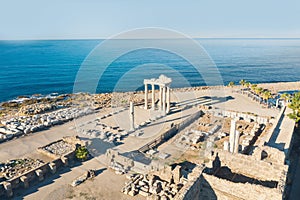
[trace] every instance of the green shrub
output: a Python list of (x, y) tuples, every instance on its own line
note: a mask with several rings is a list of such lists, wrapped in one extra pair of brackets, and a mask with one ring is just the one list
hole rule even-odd
[(88, 151), (86, 147), (85, 146), (81, 146), (77, 148), (75, 152), (75, 155), (77, 159), (82, 160), (86, 160), (88, 157), (89, 152)]

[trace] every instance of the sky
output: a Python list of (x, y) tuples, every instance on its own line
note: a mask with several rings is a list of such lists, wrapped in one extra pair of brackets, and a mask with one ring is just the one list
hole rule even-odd
[(185, 0), (105, 0), (32, 0), (0, 0), (0, 40), (47, 39), (82, 39), (107, 38), (127, 30), (146, 27), (156, 27), (172, 29), (183, 33), (191, 37), (206, 38), (300, 38), (300, 0), (236, 0)]

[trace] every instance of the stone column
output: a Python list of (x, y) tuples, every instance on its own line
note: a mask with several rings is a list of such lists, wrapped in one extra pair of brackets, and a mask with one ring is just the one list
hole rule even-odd
[(240, 133), (241, 132), (237, 131), (235, 133), (235, 138), (234, 149), (234, 153), (239, 153), (239, 141)]
[(152, 110), (155, 110), (155, 88), (153, 83), (152, 86)]
[(174, 181), (177, 185), (180, 181), (181, 176), (182, 178), (181, 167), (182, 166), (177, 165), (173, 171), (173, 175)]
[(223, 147), (224, 151), (228, 151), (229, 149), (229, 143), (226, 139), (223, 144), (224, 146)]
[(277, 99), (276, 102), (276, 108), (280, 107), (279, 106), (279, 99)]
[(163, 106), (162, 101), (162, 88), (163, 87), (159, 86), (159, 102), (161, 112), (162, 110), (162, 104)]
[(148, 84), (145, 84), (145, 108), (147, 111), (148, 107)]
[(162, 91), (163, 98), (163, 102), (162, 100), (163, 106), (163, 112), (165, 115), (166, 111), (166, 87), (163, 87), (163, 93)]
[(130, 131), (134, 131), (135, 127), (134, 126), (134, 106), (133, 102), (130, 102), (130, 111), (129, 109), (130, 115)]
[(234, 152), (235, 140), (236, 125), (236, 121), (235, 120), (231, 120), (231, 125), (230, 129), (229, 142), (230, 152), (232, 153)]
[(167, 87), (167, 96), (166, 94), (167, 98), (167, 111), (165, 112), (169, 113), (170, 111), (170, 87)]

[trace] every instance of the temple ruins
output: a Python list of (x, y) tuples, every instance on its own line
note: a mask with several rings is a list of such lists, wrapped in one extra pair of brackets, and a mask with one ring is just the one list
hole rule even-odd
[(151, 85), (152, 92), (151, 95), (151, 109), (154, 110), (155, 110), (155, 87), (156, 85), (159, 86), (159, 98), (158, 96), (159, 102), (159, 110), (160, 110), (165, 114), (169, 113), (170, 111), (170, 84), (171, 86), (172, 79), (167, 77), (164, 75), (160, 75), (158, 79), (144, 79), (145, 97), (145, 108), (147, 111), (148, 107), (148, 85)]

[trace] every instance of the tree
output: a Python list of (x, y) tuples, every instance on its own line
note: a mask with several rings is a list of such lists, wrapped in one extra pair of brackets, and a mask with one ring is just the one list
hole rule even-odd
[(262, 92), (262, 97), (268, 104), (268, 101), (272, 96), (270, 91), (268, 90), (266, 90)]
[(243, 86), (244, 86), (246, 82), (243, 78), (242, 81), (241, 79), (239, 83)]
[(291, 98), (290, 94), (286, 93), (282, 93), (284, 94), (281, 94), (280, 98), (285, 100), (285, 102), (288, 102)]
[(76, 149), (75, 154), (76, 158), (80, 160), (86, 160), (88, 156), (89, 153), (86, 147), (84, 146), (80, 146)]
[(244, 85), (246, 86), (244, 87), (250, 88), (251, 84), (250, 82), (246, 81)]
[(257, 84), (253, 84), (252, 83), (251, 88), (254, 93), (257, 87)]
[(259, 87), (258, 89), (257, 87), (255, 91), (257, 92), (255, 93), (260, 95), (263, 91), (263, 88)]
[(293, 111), (293, 113), (291, 113), (288, 115), (291, 119), (295, 120), (295, 121), (297, 124), (298, 125), (300, 121), (300, 92), (297, 93), (293, 96), (292, 101), (289, 105), (289, 109), (290, 107)]
[(232, 87), (236, 84), (232, 81), (228, 83), (229, 88), (230, 87)]

